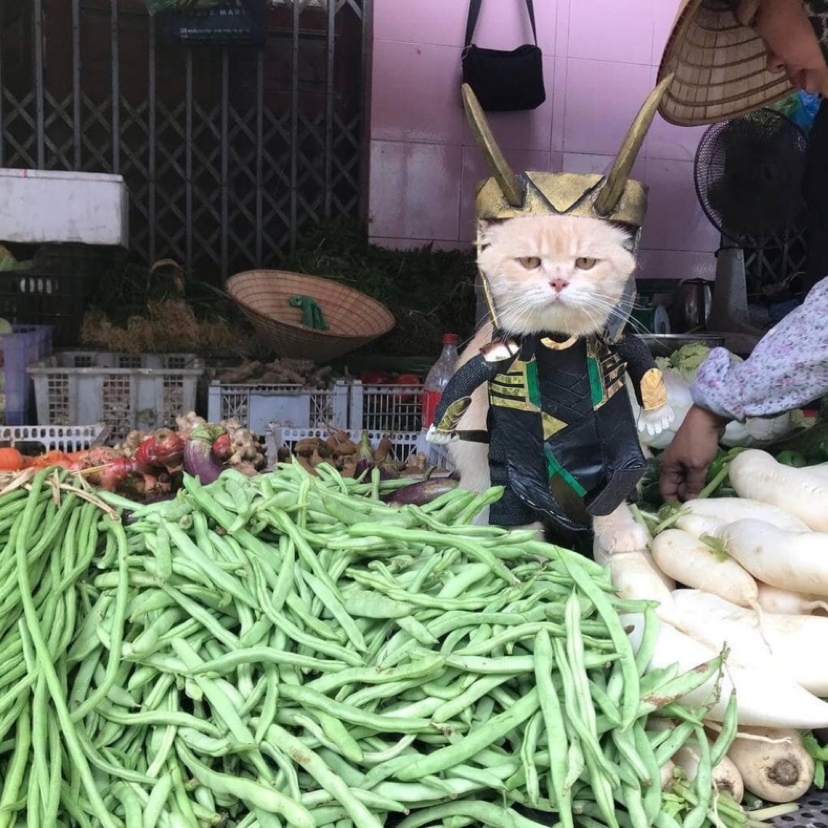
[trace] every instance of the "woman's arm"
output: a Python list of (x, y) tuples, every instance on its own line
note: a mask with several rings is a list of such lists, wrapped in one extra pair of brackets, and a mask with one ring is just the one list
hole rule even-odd
[(699, 370), (692, 391), (695, 404), (725, 419), (742, 421), (751, 417), (769, 417), (792, 410), (828, 393), (828, 278), (814, 287), (802, 305), (787, 316), (759, 342), (752, 354), (745, 362), (737, 363), (725, 349), (714, 349)]

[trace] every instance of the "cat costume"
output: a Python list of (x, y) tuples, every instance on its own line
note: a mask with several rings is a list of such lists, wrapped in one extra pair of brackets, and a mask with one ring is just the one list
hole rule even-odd
[[(590, 516), (606, 516), (635, 497), (636, 487), (647, 467), (638, 438), (639, 428), (659, 432), (673, 419), (663, 378), (644, 342), (622, 334), (635, 298), (635, 282), (631, 277), (623, 299), (615, 309), (605, 330), (599, 335), (567, 337), (553, 330), (522, 336), (501, 327), (485, 273), (480, 272), (494, 329), (493, 341), (459, 369), (444, 391), (427, 439), (440, 445), (459, 439), (488, 442), (491, 485), (504, 487), (504, 497), (490, 508), (489, 523), (510, 527), (550, 521), (570, 530), (585, 529)], [(571, 216), (597, 218), (624, 226), (637, 244), (646, 209), (646, 188), (628, 177), (669, 79), (652, 92), (636, 119), (608, 176), (529, 172), (515, 176), (502, 155), (470, 86), (462, 87), (466, 112), (476, 137), (493, 170), (493, 177), (482, 184), (477, 195), (478, 251), (484, 246), (483, 222), (533, 216)], [(470, 404), (473, 390), (487, 383), (489, 410), (486, 432), (459, 432), (456, 427)], [(637, 424), (624, 386), (627, 371), (642, 409), (641, 420)]]

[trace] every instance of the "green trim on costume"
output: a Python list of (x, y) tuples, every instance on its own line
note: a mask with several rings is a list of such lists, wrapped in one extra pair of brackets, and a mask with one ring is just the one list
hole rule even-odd
[(591, 356), (587, 358), (587, 363), (593, 406), (598, 407), (604, 400), (604, 389), (601, 377), (601, 372), (599, 363), (597, 359)]
[(529, 402), (537, 408), (541, 409), (541, 398), (539, 388), (538, 371), (536, 362), (533, 358), (530, 362), (526, 363), (526, 378)]
[(570, 473), (560, 465), (549, 446), (545, 444), (544, 451), (547, 462), (550, 478), (558, 474), (570, 488), (582, 497), (586, 494), (586, 491)]

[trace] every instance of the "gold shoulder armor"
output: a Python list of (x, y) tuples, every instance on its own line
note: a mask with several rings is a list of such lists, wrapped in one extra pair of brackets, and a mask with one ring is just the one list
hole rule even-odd
[(443, 417), (439, 423), (435, 423), (435, 428), (439, 431), (450, 432), (454, 430), (459, 422), (463, 415), (472, 403), (471, 397), (464, 397), (457, 400), (448, 407)]
[(643, 407), (644, 411), (651, 411), (662, 407), (667, 404), (668, 400), (666, 386), (664, 382), (662, 372), (657, 368), (652, 368), (645, 373), (640, 384)]
[(485, 361), (489, 363), (501, 362), (516, 356), (519, 352), (519, 345), (513, 340), (496, 340), (481, 348), (481, 353)]

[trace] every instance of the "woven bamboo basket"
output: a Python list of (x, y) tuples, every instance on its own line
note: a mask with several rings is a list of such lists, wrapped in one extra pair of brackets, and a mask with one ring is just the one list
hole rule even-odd
[[(280, 357), (310, 359), (318, 362), (325, 362), (342, 357), (390, 331), (395, 325), (395, 318), (383, 304), (353, 288), (329, 279), (275, 270), (252, 270), (233, 275), (227, 282), (227, 292), (249, 319), (259, 338), (273, 347)], [(289, 299), (297, 295), (311, 296), (318, 303), (329, 327), (327, 331), (315, 330), (301, 325), (302, 310), (290, 306)]]

